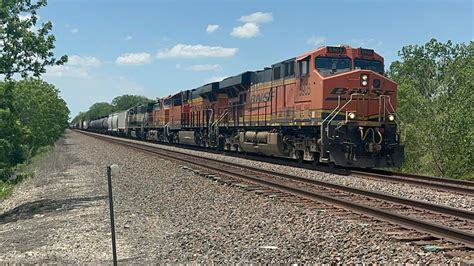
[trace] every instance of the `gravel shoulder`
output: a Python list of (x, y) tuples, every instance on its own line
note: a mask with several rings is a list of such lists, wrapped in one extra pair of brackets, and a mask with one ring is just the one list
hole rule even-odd
[(34, 178), (29, 179), (16, 188), (12, 196), (0, 203), (0, 262), (29, 263), (110, 263), (111, 255), (105, 170), (106, 165), (116, 163), (122, 168), (120, 174), (114, 177), (114, 197), (118, 253), (119, 260), (130, 264), (155, 262), (164, 263), (325, 263), (335, 262), (352, 263), (385, 263), (390, 262), (407, 263), (447, 263), (458, 262), (463, 258), (447, 258), (443, 252), (435, 253), (424, 252), (418, 247), (396, 241), (383, 234), (376, 232), (366, 224), (346, 220), (329, 211), (299, 207), (293, 204), (217, 183), (194, 174), (174, 163), (86, 136), (72, 131), (67, 131), (64, 139), (59, 141), (54, 149), (36, 169)]

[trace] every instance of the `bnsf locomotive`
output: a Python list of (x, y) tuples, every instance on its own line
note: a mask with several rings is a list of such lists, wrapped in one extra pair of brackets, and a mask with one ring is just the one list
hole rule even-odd
[(372, 50), (345, 46), (331, 47), (327, 46), (278, 63), (259, 71), (250, 71), (193, 89), (183, 91), (144, 105), (134, 107), (126, 111), (112, 114), (104, 118), (83, 123), (81, 127), (93, 131), (156, 141), (206, 147), (222, 150), (260, 154), (295, 159), (301, 162), (306, 161), (346, 167), (399, 167), (404, 159), (404, 149), (400, 143), (399, 122), (396, 112), (397, 84), (385, 76), (383, 58)]

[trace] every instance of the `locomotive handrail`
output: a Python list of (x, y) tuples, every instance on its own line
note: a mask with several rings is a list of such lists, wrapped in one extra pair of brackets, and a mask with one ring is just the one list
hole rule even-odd
[[(358, 93), (354, 93), (350, 95), (350, 98), (343, 106), (338, 109), (338, 107), (336, 107), (336, 108), (330, 115), (332, 114), (332, 118), (328, 121), (327, 125), (329, 125), (326, 127), (326, 131), (327, 137), (330, 139), (334, 139), (329, 136), (329, 126), (334, 119), (340, 111), (346, 107), (353, 99), (353, 96), (364, 96), (364, 94)], [(333, 112), (336, 111), (335, 113)]]
[(217, 126), (224, 118), (224, 117), (228, 115), (228, 109), (224, 109), (224, 112), (220, 114), (218, 118), (214, 121), (213, 122), (210, 126), (209, 130), (209, 134), (211, 134), (211, 132), (215, 133), (216, 137), (219, 133), (219, 128)]
[(339, 108), (341, 102), (340, 101), (341, 97), (339, 94), (338, 99), (338, 104), (334, 110), (322, 121), (321, 126), (321, 139), (323, 136), (325, 130), (326, 132), (326, 129), (324, 129), (324, 124), (328, 118), (332, 116), (335, 111)]
[[(405, 135), (405, 130), (402, 130), (402, 124), (404, 124), (402, 120), (399, 118), (399, 114), (395, 111), (395, 109), (392, 104), (390, 96), (386, 95), (380, 95), (379, 98), (379, 121), (383, 122), (385, 122), (385, 119), (386, 115), (385, 111), (388, 110), (390, 114), (395, 114), (395, 122), (397, 126), (397, 131), (401, 136), (402, 140), (404, 140), (406, 136)], [(381, 106), (382, 98), (383, 100), (383, 113), (384, 113), (383, 117), (383, 121), (382, 121), (380, 117), (381, 109), (380, 111)], [(388, 99), (389, 107), (391, 108), (391, 112), (386, 106), (386, 99)]]

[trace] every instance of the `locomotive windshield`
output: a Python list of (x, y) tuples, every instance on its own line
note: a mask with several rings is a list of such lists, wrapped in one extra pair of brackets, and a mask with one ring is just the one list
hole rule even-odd
[(360, 69), (371, 70), (378, 73), (383, 74), (384, 72), (384, 67), (382, 63), (383, 62), (372, 60), (354, 59), (355, 69)]
[(326, 76), (339, 73), (350, 71), (352, 67), (351, 60), (348, 58), (341, 58), (321, 57), (317, 57), (315, 61), (316, 65), (316, 69), (322, 74), (320, 75)]

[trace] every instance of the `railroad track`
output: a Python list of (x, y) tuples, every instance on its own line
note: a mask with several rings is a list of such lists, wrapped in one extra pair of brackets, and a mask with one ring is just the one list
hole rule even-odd
[(379, 170), (351, 170), (351, 174), (380, 179), (392, 181), (400, 183), (413, 184), (436, 189), (441, 190), (454, 192), (464, 194), (474, 195), (474, 182), (462, 180), (443, 178), (421, 175), (412, 174), (399, 172), (395, 172)]
[(201, 169), (208, 173), (204, 174), (211, 177), (222, 176), (235, 178), (273, 190), (306, 199), (329, 204), (386, 222), (395, 224), (403, 229), (401, 238), (407, 240), (438, 240), (445, 241), (455, 244), (454, 248), (463, 248), (474, 249), (474, 212), (395, 196), (383, 193), (343, 186), (332, 183), (262, 169), (244, 165), (202, 157), (184, 152), (168, 150), (149, 145), (91, 133), (84, 133), (91, 136), (141, 151), (179, 162), (192, 167)]
[[(233, 152), (212, 150), (206, 148), (190, 146), (186, 146), (185, 148), (197, 151), (215, 154), (221, 154), (234, 157), (282, 165), (319, 171), (334, 174), (347, 176), (351, 175), (389, 181), (395, 183), (412, 184), (424, 187), (432, 188), (438, 190), (463, 194), (474, 195), (474, 182), (470, 181), (437, 177), (397, 172), (375, 169), (356, 169), (332, 168), (322, 165), (315, 166), (308, 163), (299, 163), (295, 160), (281, 159), (276, 157), (272, 157), (250, 154), (245, 154), (245, 155)], [(183, 146), (178, 144), (162, 143), (158, 143), (161, 145), (183, 148)], [(144, 141), (151, 143), (157, 143), (152, 141)]]

